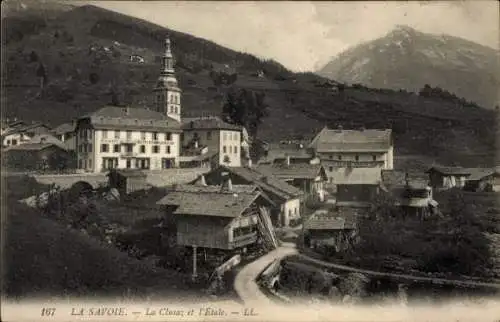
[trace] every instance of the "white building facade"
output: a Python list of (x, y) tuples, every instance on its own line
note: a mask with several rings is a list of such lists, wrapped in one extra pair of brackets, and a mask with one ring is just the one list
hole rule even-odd
[(162, 63), (162, 69), (157, 83), (153, 91), (155, 98), (155, 107), (150, 109), (114, 106), (106, 106), (95, 112), (77, 120), (76, 135), (77, 166), (81, 171), (92, 172), (100, 172), (112, 169), (147, 169), (154, 170), (178, 167), (180, 151), (181, 117), (181, 92), (178, 87), (173, 66), (173, 59), (170, 46), (170, 40), (167, 38)]

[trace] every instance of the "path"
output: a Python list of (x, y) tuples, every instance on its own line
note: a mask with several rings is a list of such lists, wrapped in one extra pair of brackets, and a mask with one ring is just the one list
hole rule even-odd
[(257, 279), (261, 272), (265, 270), (267, 266), (271, 264), (275, 260), (279, 260), (290, 255), (298, 254), (294, 243), (281, 243), (283, 245), (252, 262), (248, 264), (239, 271), (234, 282), (234, 288), (241, 300), (247, 305), (258, 307), (261, 305), (272, 305), (274, 304), (261, 290), (257, 283)]
[(374, 276), (390, 277), (394, 278), (405, 279), (415, 281), (419, 281), (430, 282), (434, 284), (448, 284), (460, 286), (486, 287), (490, 287), (500, 289), (500, 284), (496, 283), (476, 282), (470, 281), (454, 280), (439, 278), (416, 276), (405, 274), (387, 273), (363, 269), (355, 268), (348, 266), (333, 263), (322, 260), (316, 259), (304, 254), (305, 253), (301, 253), (297, 255), (301, 259), (327, 267), (339, 269), (347, 271), (361, 273)]

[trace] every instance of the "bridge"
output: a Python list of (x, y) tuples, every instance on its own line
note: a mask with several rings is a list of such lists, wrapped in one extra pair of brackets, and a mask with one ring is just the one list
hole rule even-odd
[[(46, 185), (54, 184), (58, 186), (62, 189), (68, 189), (78, 183), (86, 186), (90, 186), (95, 189), (102, 185), (107, 185), (108, 180), (107, 173), (81, 173), (77, 174), (49, 174), (45, 175), (39, 174), (35, 174), (31, 175), (38, 183)], [(209, 168), (174, 168), (176, 169), (152, 170), (147, 170), (143, 171), (146, 175), (146, 181), (150, 186), (157, 187), (166, 186), (174, 184), (184, 184), (194, 180), (199, 176), (209, 171)]]

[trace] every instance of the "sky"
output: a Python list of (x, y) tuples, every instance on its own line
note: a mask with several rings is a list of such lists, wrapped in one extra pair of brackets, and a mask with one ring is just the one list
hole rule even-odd
[(492, 0), (471, 0), (467, 1), (422, 1), (398, 2), (394, 1), (382, 2), (373, 1), (365, 2), (313, 2), (261, 1), (257, 2), (245, 1), (238, 2), (222, 1), (187, 2), (177, 1), (90, 1), (91, 4), (132, 16), (138, 17), (169, 28), (213, 41), (228, 48), (253, 54), (261, 58), (274, 59), (293, 71), (309, 71), (316, 70), (324, 65), (337, 54), (351, 46), (383, 36), (398, 25), (407, 25), (423, 32), (456, 36), (498, 49), (499, 45), (499, 2)]

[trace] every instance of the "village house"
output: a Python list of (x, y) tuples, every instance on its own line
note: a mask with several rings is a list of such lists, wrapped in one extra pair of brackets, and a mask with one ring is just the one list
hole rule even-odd
[[(274, 143), (268, 144), (262, 158), (257, 162), (260, 164), (283, 164), (287, 162), (287, 160), (292, 164), (299, 163), (303, 163), (307, 164), (312, 163), (317, 163), (313, 160), (315, 159), (310, 150), (311, 149), (307, 149), (305, 143)], [(319, 163), (319, 158), (316, 162)]]
[(179, 166), (182, 168), (192, 168), (197, 167), (210, 168), (214, 162), (214, 158), (217, 153), (212, 151), (210, 154), (207, 146), (198, 146), (198, 142), (194, 142), (191, 147), (187, 147), (183, 148), (179, 157)]
[(104, 107), (95, 112), (78, 119), (76, 129), (76, 142), (78, 158), (78, 168), (88, 172), (98, 172), (113, 168), (124, 169), (165, 169), (179, 166), (181, 123), (181, 105), (180, 101), (181, 93), (175, 75), (174, 65), (170, 45), (170, 41), (167, 37), (165, 52), (162, 58), (162, 69), (156, 85), (153, 91), (156, 100), (154, 110), (139, 108), (111, 106)]
[(249, 192), (242, 190), (237, 191), (233, 189), (212, 191), (199, 187), (171, 191), (162, 199), (156, 203), (166, 208), (166, 216), (171, 216), (176, 228), (176, 242), (178, 246), (194, 247), (208, 249), (235, 250), (247, 247), (258, 241), (258, 223), (261, 207), (270, 207), (269, 201), (258, 191)]
[(337, 190), (339, 185), (367, 185), (378, 186), (381, 182), (381, 168), (336, 168), (332, 166), (324, 167), (328, 176), (328, 186), (334, 194)]
[(208, 185), (221, 185), (224, 181), (227, 174), (233, 184), (244, 185), (256, 185), (271, 199), (276, 206), (271, 208), (270, 215), (274, 226), (293, 226), (299, 222), (301, 217), (301, 205), (304, 193), (299, 189), (269, 174), (263, 174), (253, 168), (247, 167), (230, 167), (220, 166), (205, 175), (205, 180)]
[(327, 180), (325, 170), (321, 164), (291, 164), (288, 158), (285, 164), (263, 165), (256, 166), (256, 170), (262, 173), (269, 174), (288, 183), (293, 186), (302, 190), (305, 194), (306, 200), (317, 201), (324, 201), (325, 195), (324, 188), (324, 184)]
[(46, 142), (43, 141), (36, 143), (26, 143), (9, 147), (4, 150), (2, 154), (3, 162), (5, 168), (10, 170), (25, 171), (59, 171), (74, 167), (73, 159), (69, 152), (54, 143)]
[(441, 190), (448, 189), (456, 187), (459, 188), (464, 188), (466, 180), (470, 175), (470, 170), (465, 168), (457, 167), (443, 167), (435, 166), (427, 170), (431, 187), (437, 190)]
[(333, 179), (333, 172), (340, 168), (364, 168), (393, 169), (394, 148), (393, 143), (392, 130), (388, 129), (383, 130), (375, 129), (345, 130), (341, 128), (335, 129), (329, 129), (325, 127), (317, 134), (308, 146), (313, 155), (318, 157), (325, 168), (330, 182), (336, 182)]
[(0, 135), (2, 135), (8, 131), (9, 131), (16, 128), (27, 125), (24, 121), (18, 120), (17, 119), (17, 118), (12, 119), (6, 118), (8, 119), (2, 119), (0, 120), (1, 124), (1, 131)]
[(352, 247), (358, 241), (357, 226), (357, 220), (359, 210), (355, 208), (341, 208), (334, 210), (318, 210), (305, 221), (303, 226), (304, 234), (304, 242), (305, 246), (316, 250), (328, 252), (338, 252), (346, 250)]
[(182, 143), (183, 151), (188, 150), (194, 146), (204, 146), (208, 147), (208, 151), (214, 155), (214, 161), (216, 166), (221, 165), (236, 167), (241, 166), (242, 150), (242, 127), (237, 125), (227, 123), (217, 116), (209, 116), (207, 117), (184, 118), (182, 122)]
[(58, 126), (51, 131), (52, 134), (58, 139), (62, 142), (63, 142), (67, 150), (74, 151), (76, 151), (76, 127), (77, 123), (78, 122), (74, 121), (73, 122), (65, 123)]
[(464, 190), (478, 192), (495, 192), (500, 191), (500, 173), (494, 169), (480, 168), (469, 168), (470, 175), (466, 179)]
[(335, 205), (338, 207), (365, 208), (370, 208), (376, 199), (380, 192), (380, 184), (349, 184), (346, 183), (337, 185), (336, 200)]
[(422, 218), (438, 213), (438, 204), (433, 198), (433, 191), (428, 182), (428, 178), (423, 174), (392, 170), (383, 170), (381, 188), (385, 192), (394, 200), (396, 206), (400, 208), (405, 215), (412, 216), (416, 216)]
[(40, 123), (33, 123), (28, 125), (24, 124), (18, 124), (11, 127), (7, 127), (4, 132), (2, 136), (2, 147), (14, 146), (26, 143), (32, 139), (35, 135), (44, 134), (50, 134), (50, 129), (47, 125)]

